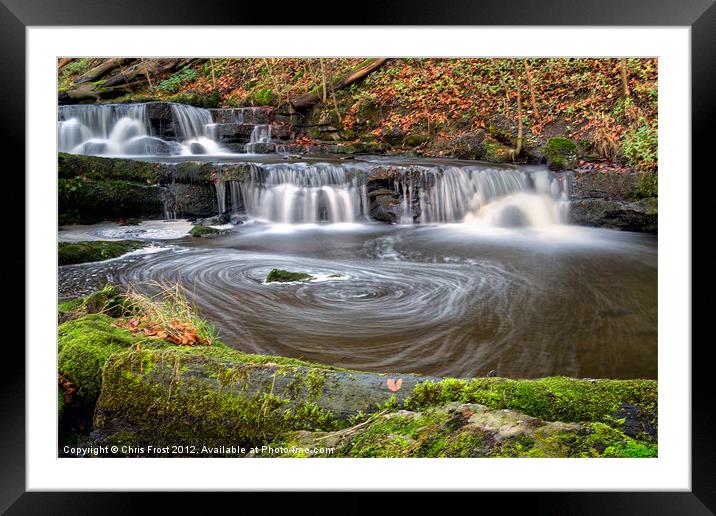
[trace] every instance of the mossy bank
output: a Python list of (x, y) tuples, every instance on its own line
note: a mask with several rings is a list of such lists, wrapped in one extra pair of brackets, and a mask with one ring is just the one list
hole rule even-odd
[[(62, 303), (59, 332), (59, 371), (62, 385), (72, 385), (93, 419), (83, 438), (92, 443), (123, 445), (127, 455), (143, 455), (135, 450), (149, 444), (156, 446), (189, 445), (198, 449), (237, 445), (255, 448), (270, 444), (289, 449), (298, 443), (331, 444), (331, 456), (560, 456), (652, 456), (656, 454), (657, 416), (657, 382), (650, 380), (582, 380), (558, 377), (533, 380), (511, 380), (502, 378), (444, 379), (405, 374), (388, 375), (347, 370), (288, 358), (243, 353), (216, 340), (209, 346), (177, 346), (159, 338), (132, 331), (126, 323), (126, 297), (111, 288), (104, 291), (102, 304), (85, 299)], [(402, 379), (400, 389), (394, 391), (396, 378)], [(294, 450), (285, 455), (306, 455)]]

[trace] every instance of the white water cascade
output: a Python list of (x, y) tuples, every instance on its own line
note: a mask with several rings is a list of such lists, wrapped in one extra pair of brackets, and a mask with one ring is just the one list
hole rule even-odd
[(519, 170), (505, 169), (490, 169), (475, 167), (449, 167), (442, 170), (433, 169), (423, 172), (424, 181), (419, 193), (421, 213), (420, 223), (460, 223), (500, 227), (542, 227), (566, 222), (568, 205), (566, 186), (562, 180), (543, 170), (527, 173)]
[(245, 149), (247, 153), (255, 153), (257, 149), (257, 144), (267, 144), (272, 143), (271, 136), (271, 125), (265, 124), (258, 124), (260, 125), (255, 125), (250, 136), (250, 140)]
[(229, 181), (229, 188), (234, 212), (239, 205), (250, 216), (259, 220), (288, 224), (325, 223), (349, 223), (368, 220), (366, 186), (360, 182), (358, 175), (341, 166), (328, 164), (309, 165), (305, 164), (286, 165), (282, 164), (252, 166), (249, 179), (243, 182)]
[[(568, 206), (566, 186), (562, 176), (553, 174), (546, 170), (496, 169), (477, 166), (419, 167), (412, 166), (402, 169), (393, 180), (395, 220), (400, 225), (458, 223), (491, 227), (544, 227), (566, 223)], [(223, 213), (230, 207), (234, 213), (244, 213), (257, 220), (283, 224), (350, 223), (370, 220), (371, 206), (368, 185), (376, 166), (366, 163), (342, 164), (320, 163), (263, 164), (253, 163), (244, 180), (216, 183), (218, 208)]]
[(147, 104), (110, 104), (106, 105), (76, 105), (60, 106), (58, 125), (58, 150), (76, 154), (110, 156), (185, 155), (212, 155), (225, 153), (224, 149), (210, 137), (208, 128), (212, 123), (211, 113), (205, 109), (179, 104), (169, 104), (170, 109), (166, 117), (159, 126), (151, 123), (147, 113)]

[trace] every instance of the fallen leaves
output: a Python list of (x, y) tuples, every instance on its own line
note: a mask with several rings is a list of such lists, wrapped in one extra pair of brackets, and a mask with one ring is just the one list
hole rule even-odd
[(397, 392), (401, 387), (403, 382), (401, 378), (397, 379), (397, 381), (392, 379), (393, 378), (388, 378), (386, 383), (389, 390), (393, 392)]
[(129, 329), (132, 333), (162, 340), (178, 345), (183, 346), (210, 345), (208, 341), (199, 335), (195, 327), (188, 323), (177, 320), (162, 322), (151, 321), (145, 316), (140, 317), (134, 317), (127, 320), (112, 323), (112, 326), (119, 327), (123, 327)]

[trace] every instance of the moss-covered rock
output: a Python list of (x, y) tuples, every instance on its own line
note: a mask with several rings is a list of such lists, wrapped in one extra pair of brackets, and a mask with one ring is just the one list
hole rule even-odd
[(266, 283), (277, 282), (297, 282), (304, 281), (312, 279), (313, 276), (307, 273), (297, 272), (290, 272), (285, 270), (279, 269), (272, 269), (268, 274), (266, 278)]
[(60, 224), (79, 223), (89, 224), (104, 220), (109, 220), (128, 217), (157, 216), (163, 217), (165, 206), (165, 190), (159, 187), (125, 180), (98, 180), (75, 178), (73, 179), (58, 179), (58, 194), (59, 220)]
[(620, 412), (622, 406), (626, 404), (639, 406), (642, 410), (642, 426), (646, 432), (656, 429), (657, 382), (653, 380), (594, 380), (559, 377), (549, 377), (535, 380), (514, 380), (502, 378), (446, 379), (439, 382), (426, 382), (417, 386), (413, 394), (405, 403), (406, 407), (413, 410), (442, 405), (450, 402), (477, 403), (493, 408), (515, 410), (548, 421), (579, 422), (595, 422), (608, 421)]
[(415, 457), (607, 457), (656, 457), (657, 444), (640, 441), (602, 423), (575, 423), (549, 422), (512, 410), (492, 409), (483, 405), (454, 402), (443, 406), (428, 408), (419, 412), (402, 410), (378, 415), (352, 428), (330, 432), (297, 431), (272, 444), (269, 456), (300, 457), (379, 457), (392, 458)]
[(633, 193), (634, 198), (638, 199), (657, 198), (658, 196), (658, 172), (646, 172), (641, 174), (640, 173), (640, 178)]
[(542, 152), (550, 169), (555, 171), (572, 169), (576, 166), (578, 157), (578, 148), (576, 143), (572, 139), (561, 137), (555, 137), (549, 139)]
[(112, 326), (112, 318), (105, 314), (90, 314), (81, 318), (69, 321), (60, 325), (58, 329), (58, 372), (71, 382), (79, 387), (84, 398), (92, 404), (100, 394), (102, 368), (106, 360), (113, 354), (139, 344), (157, 345), (157, 340), (152, 341), (135, 336), (128, 329)]
[(118, 257), (131, 251), (144, 247), (148, 243), (132, 240), (124, 240), (122, 241), (88, 241), (68, 243), (69, 242), (60, 242), (58, 245), (58, 265), (64, 265), (75, 264), (100, 261)]
[(200, 225), (194, 225), (189, 232), (191, 236), (196, 238), (203, 237), (210, 237), (217, 236), (227, 233), (225, 231), (208, 226)]
[(141, 182), (154, 182), (160, 165), (137, 160), (88, 156), (70, 154), (59, 152), (58, 157), (58, 178), (63, 179), (81, 178), (99, 180), (125, 180)]

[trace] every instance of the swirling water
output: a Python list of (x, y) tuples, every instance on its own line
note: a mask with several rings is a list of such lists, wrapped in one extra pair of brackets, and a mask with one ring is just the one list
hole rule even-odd
[[(224, 341), (242, 350), (295, 357), (356, 369), (458, 376), (486, 375), (491, 371), (506, 377), (538, 377), (557, 374), (580, 377), (655, 378), (657, 374), (657, 243), (656, 236), (568, 226), (541, 228), (492, 228), (466, 223), (441, 225), (388, 226), (379, 224), (295, 225), (244, 224), (233, 235), (219, 239), (185, 241), (163, 252), (133, 256), (127, 260), (62, 268), (61, 274), (105, 276), (110, 268), (113, 280), (151, 291), (150, 281), (181, 282), (202, 313), (217, 326)], [(296, 284), (263, 284), (272, 267), (321, 275), (322, 280)]]

